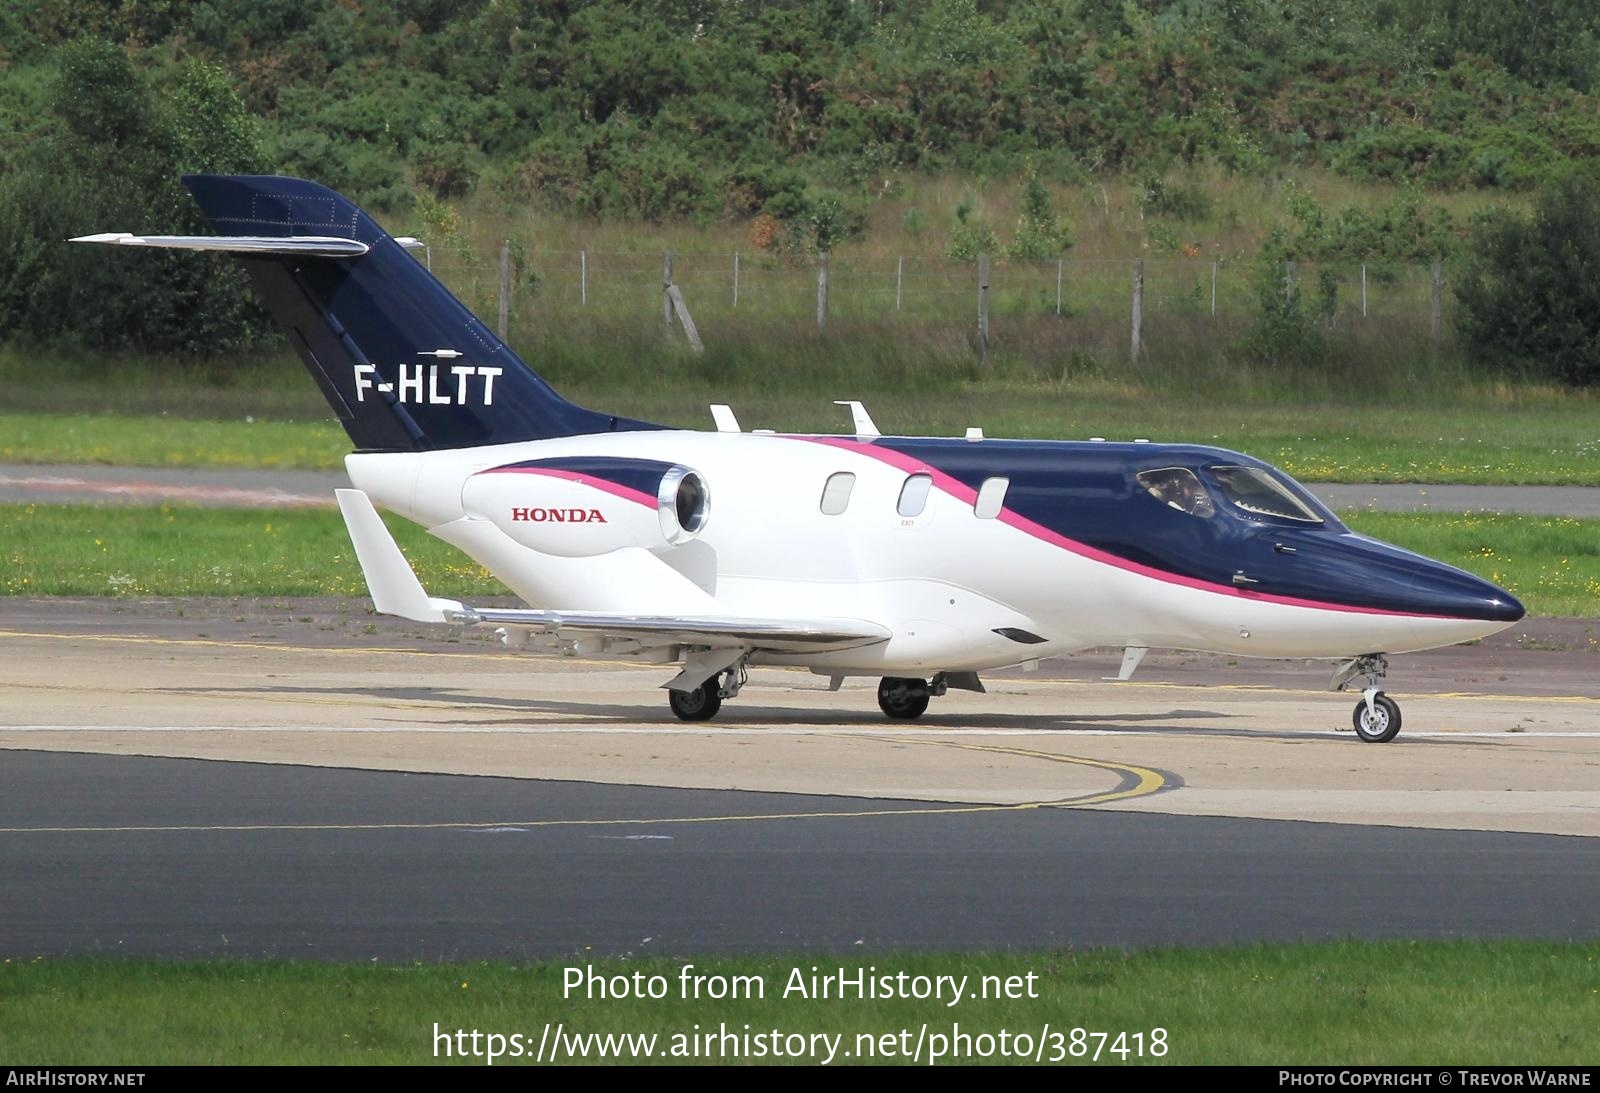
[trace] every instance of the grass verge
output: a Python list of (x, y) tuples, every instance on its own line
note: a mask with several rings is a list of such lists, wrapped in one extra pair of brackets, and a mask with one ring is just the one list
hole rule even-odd
[[(160, 596), (366, 596), (367, 590), (340, 515), (333, 511), (214, 509), (186, 507), (12, 505), (0, 505), (0, 557), (5, 560), (0, 591), (12, 595)], [(390, 517), (390, 528), (426, 587), (435, 595), (457, 598), (507, 595), (505, 588), (464, 555), (409, 522)]]
[[(889, 323), (822, 337), (801, 322), (715, 344), (695, 357), (633, 327), (599, 322), (565, 327), (525, 353), (568, 398), (618, 414), (693, 429), (709, 429), (708, 402), (731, 402), (746, 428), (838, 432), (849, 420), (831, 399), (863, 398), (886, 433), (956, 435), (977, 424), (991, 436), (1084, 439), (1094, 436), (1208, 443), (1246, 451), (1309, 481), (1600, 485), (1600, 397), (1532, 384), (1493, 382), (1454, 363), (1434, 365), (1374, 346), (1370, 359), (1319, 370), (1252, 365), (1204, 342), (1201, 332), (1174, 330), (1179, 345), (1201, 345), (1168, 362), (1128, 365), (1114, 354), (1076, 343), (1067, 328), (1040, 329), (1030, 349), (997, 350), (987, 369), (977, 369), (963, 332)], [(208, 467), (336, 468), (350, 446), (297, 362), (277, 358), (245, 362), (235, 370), (139, 359), (36, 362), (0, 349), (0, 462), (117, 464)]]
[(1600, 617), (1600, 521), (1526, 515), (1356, 512), (1342, 515), (1351, 528), (1463, 568), (1495, 582), (1517, 596), (1533, 615)]
[[(1029, 1035), (1028, 1062), (1043, 1039), (1046, 1059), (1073, 1050), (1072, 1029), (1125, 1034), (1126, 1059), (1101, 1047), (1101, 1063), (1252, 1064), (1593, 1064), (1593, 1030), (1600, 1019), (1600, 947), (1595, 942), (1339, 942), (1206, 949), (873, 956), (870, 961), (820, 956), (599, 960), (592, 963), (603, 976), (661, 976), (666, 997), (659, 1001), (564, 997), (565, 964), (384, 965), (222, 961), (186, 963), (112, 959), (7, 960), (0, 968), (8, 1061), (18, 1065), (83, 1064), (433, 1063), (464, 1060), (435, 1056), (435, 1029), (521, 1037), (528, 1055), (560, 1025), (566, 1062), (579, 1035), (617, 1033), (653, 1036), (654, 1057), (663, 1061), (718, 1061), (670, 1056), (675, 1047), (686, 1052), (696, 1031), (827, 1035), (838, 1062), (904, 1061), (927, 1025), (923, 1062), (941, 1034), (951, 1046), (956, 1025), (972, 1038)], [(968, 976), (964, 1001), (783, 997), (795, 969), (808, 977), (813, 966), (825, 972)], [(683, 965), (705, 975), (759, 977), (763, 997), (721, 1001), (685, 999)], [(1036, 998), (976, 998), (983, 976), (1025, 977), (1033, 973)], [(1156, 1028), (1164, 1030), (1165, 1055), (1149, 1055)], [(1133, 1053), (1134, 1032), (1143, 1033), (1144, 1057)]]
[[(1304, 481), (1600, 485), (1600, 437), (1594, 405), (1440, 406), (1423, 415), (1397, 406), (1311, 405), (1229, 405), (1205, 400), (1039, 386), (1001, 384), (885, 394), (841, 386), (838, 397), (864, 397), (881, 428), (892, 433), (959, 435), (970, 425), (981, 425), (990, 436), (1070, 439), (1107, 438), (1199, 442), (1240, 450), (1271, 462)], [(333, 423), (236, 419), (229, 421), (91, 414), (0, 414), (0, 462), (230, 468), (337, 469), (351, 446)], [(787, 431), (841, 432), (849, 421), (822, 395), (700, 384), (666, 390), (646, 383), (628, 394), (574, 391), (579, 401), (617, 413), (700, 430), (710, 425), (705, 402), (731, 400), (745, 428), (772, 427)]]
[(335, 424), (237, 419), (227, 422), (154, 416), (130, 417), (108, 415), (42, 414), (0, 414), (0, 462), (83, 464), (211, 468), (336, 469), (351, 446), (343, 431)]
[[(0, 504), (0, 595), (166, 596), (363, 596), (367, 592), (339, 514), (329, 511), (266, 511), (178, 507), (64, 506)], [(1351, 527), (1490, 578), (1521, 598), (1534, 615), (1600, 616), (1600, 521), (1518, 515), (1349, 513)], [(501, 584), (465, 556), (404, 520), (388, 521), (426, 588), (434, 595), (465, 599), (507, 595)]]

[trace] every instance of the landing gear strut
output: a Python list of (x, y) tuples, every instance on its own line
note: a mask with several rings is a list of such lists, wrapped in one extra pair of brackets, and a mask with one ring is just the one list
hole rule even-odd
[(680, 719), (687, 721), (706, 721), (716, 716), (724, 699), (736, 697), (748, 680), (748, 672), (744, 659), (734, 665), (705, 680), (700, 686), (690, 691), (669, 690), (669, 705), (673, 713)]
[(1400, 731), (1402, 721), (1400, 707), (1393, 699), (1379, 689), (1378, 683), (1387, 673), (1387, 660), (1383, 654), (1368, 654), (1344, 663), (1334, 674), (1331, 689), (1343, 690), (1349, 682), (1357, 676), (1363, 676), (1366, 684), (1361, 701), (1353, 709), (1352, 722), (1358, 738), (1365, 742), (1380, 743), (1391, 741)]

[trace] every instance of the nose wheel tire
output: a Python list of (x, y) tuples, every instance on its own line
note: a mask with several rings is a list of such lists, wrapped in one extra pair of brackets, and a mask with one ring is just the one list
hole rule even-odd
[(881, 680), (878, 692), (878, 701), (881, 709), (886, 716), (895, 720), (913, 720), (921, 716), (929, 706), (930, 696), (928, 684), (924, 680), (890, 677), (886, 677)]
[(1367, 703), (1364, 699), (1356, 704), (1352, 719), (1355, 731), (1363, 742), (1380, 743), (1391, 741), (1399, 732), (1401, 727), (1401, 713), (1398, 704), (1384, 693), (1374, 695), (1373, 709), (1369, 712)]
[(719, 712), (722, 700), (718, 692), (717, 679), (713, 677), (694, 690), (686, 692), (675, 690), (669, 690), (669, 704), (672, 711), (679, 719), (687, 721), (704, 721), (712, 718)]

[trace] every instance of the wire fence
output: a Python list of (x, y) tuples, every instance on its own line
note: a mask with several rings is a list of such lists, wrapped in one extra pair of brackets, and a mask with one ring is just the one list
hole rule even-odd
[(417, 254), (449, 288), (503, 335), (525, 336), (581, 318), (671, 327), (669, 289), (674, 286), (705, 339), (737, 333), (747, 337), (777, 323), (789, 334), (813, 325), (838, 332), (857, 324), (908, 322), (970, 330), (978, 351), (1046, 321), (1073, 333), (1072, 341), (1137, 355), (1159, 344), (1152, 336), (1176, 326), (1186, 337), (1235, 336), (1264, 312), (1264, 293), (1298, 294), (1300, 312), (1326, 328), (1415, 340), (1435, 351), (1450, 332), (1451, 306), (1442, 265), (1287, 263), (1268, 280), (1257, 261), (1171, 258), (1024, 260), (980, 257), (976, 262), (923, 255), (793, 260), (762, 253), (658, 253), (603, 251), (526, 251), (510, 241), (496, 252), (428, 251)]

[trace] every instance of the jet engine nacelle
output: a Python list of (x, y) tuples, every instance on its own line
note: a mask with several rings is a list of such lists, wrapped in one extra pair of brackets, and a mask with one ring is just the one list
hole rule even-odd
[(568, 467), (536, 464), (492, 469), (472, 476), (463, 488), (462, 503), (469, 514), (489, 519), (515, 541), (543, 553), (567, 557), (595, 556), (626, 547), (664, 548), (690, 541), (704, 528), (709, 509), (709, 493), (700, 474), (681, 465), (645, 464), (618, 460), (622, 467)]

